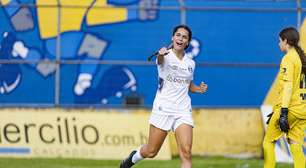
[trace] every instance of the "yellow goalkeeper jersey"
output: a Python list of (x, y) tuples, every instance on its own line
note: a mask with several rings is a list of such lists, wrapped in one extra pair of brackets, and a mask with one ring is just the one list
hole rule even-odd
[(274, 110), (283, 107), (288, 107), (290, 113), (294, 114), (298, 118), (306, 119), (306, 75), (301, 72), (302, 64), (299, 56), (295, 49), (291, 48), (282, 59), (279, 72), (277, 79), (279, 83), (278, 92), (279, 95), (274, 107)]

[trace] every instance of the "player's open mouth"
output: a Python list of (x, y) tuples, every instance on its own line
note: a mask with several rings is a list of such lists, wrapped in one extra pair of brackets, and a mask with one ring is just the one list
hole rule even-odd
[(184, 44), (180, 42), (176, 42), (176, 44), (180, 47), (184, 46), (182, 45)]

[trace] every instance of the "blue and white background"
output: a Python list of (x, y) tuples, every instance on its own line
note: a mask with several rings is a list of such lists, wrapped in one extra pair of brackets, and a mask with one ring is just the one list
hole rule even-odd
[[(147, 57), (160, 48), (169, 44), (172, 34), (172, 28), (178, 24), (185, 23), (192, 28), (194, 43), (187, 51), (193, 55), (197, 64), (195, 72), (195, 83), (206, 82), (209, 86), (208, 92), (203, 95), (191, 94), (193, 107), (260, 107), (276, 75), (282, 54), (278, 47), (278, 31), (285, 26), (298, 26), (298, 14), (295, 1), (225, 1), (220, 0), (208, 1), (186, 0), (184, 4), (174, 0), (159, 0), (150, 1), (154, 10), (146, 10), (149, 17), (143, 18), (136, 13), (135, 15), (130, 14), (126, 20), (112, 23), (88, 25), (84, 19), (79, 30), (62, 33), (52, 39), (42, 38), (40, 29), (39, 16), (36, 7), (38, 0), (12, 0), (11, 4), (24, 4), (29, 5), (29, 13), (32, 17), (33, 24), (30, 30), (16, 31), (12, 23), (26, 24), (19, 20), (12, 20), (12, 16), (16, 10), (11, 6), (1, 6), (0, 11), (0, 39), (1, 43), (0, 86), (0, 100), (2, 105), (14, 105), (25, 106), (29, 105), (42, 106), (94, 106), (99, 105), (122, 106), (124, 99), (127, 95), (137, 95), (143, 99), (143, 106), (151, 106), (157, 86), (157, 71), (153, 62), (147, 62)], [(95, 59), (87, 59), (87, 55), (78, 56), (84, 39), (88, 33), (103, 45), (103, 49)], [(75, 88), (78, 81), (78, 76), (84, 71), (90, 71), (92, 75), (90, 86), (81, 93), (76, 93)], [(112, 0), (104, 2), (109, 4), (135, 10), (145, 3), (143, 0)], [(32, 52), (34, 60), (14, 56), (14, 45), (20, 40), (25, 48)], [(45, 74), (38, 70), (37, 65), (44, 60), (48, 60), (52, 63), (46, 65), (56, 67), (55, 71)], [(303, 11), (301, 19), (306, 15)], [(304, 1), (301, 6), (306, 7)], [(113, 12), (110, 17), (117, 14)], [(85, 64), (91, 66), (80, 66)], [(183, 4), (185, 8), (180, 8)]]

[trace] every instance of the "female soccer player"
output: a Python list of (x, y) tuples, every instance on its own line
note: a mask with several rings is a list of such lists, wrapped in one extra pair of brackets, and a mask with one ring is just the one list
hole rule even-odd
[(191, 104), (191, 100), (188, 94), (189, 90), (196, 93), (204, 93), (207, 89), (207, 85), (203, 82), (198, 86), (193, 83), (193, 77), (195, 66), (195, 64), (193, 60), (185, 55), (185, 50), (187, 48), (192, 37), (192, 33), (189, 27), (185, 25), (180, 25), (173, 28), (172, 39), (172, 48), (168, 49), (165, 47), (161, 48), (158, 53), (157, 60), (159, 83), (155, 98), (151, 115), (149, 120), (150, 126), (148, 143), (144, 145), (138, 150), (133, 151), (126, 159), (121, 162), (120, 168), (130, 168), (139, 161), (145, 158), (152, 158), (156, 156), (160, 149), (167, 135), (170, 130), (174, 131), (175, 136), (181, 161), (181, 168), (192, 168), (191, 160), (192, 138), (193, 134), (192, 130), (193, 124)]
[(263, 142), (264, 154), (264, 168), (275, 168), (275, 154), (274, 147), (277, 140), (285, 134), (287, 140), (290, 145), (290, 148), (294, 163), (294, 168), (305, 168), (305, 159), (302, 146), (304, 141), (304, 133), (306, 126), (306, 58), (304, 52), (298, 44), (299, 42), (299, 33), (295, 28), (289, 27), (282, 30), (279, 34), (279, 46), (281, 51), (287, 53), (283, 56), (277, 80), (280, 82), (279, 91), (279, 96), (273, 108), (273, 112), (269, 121), (265, 137)]

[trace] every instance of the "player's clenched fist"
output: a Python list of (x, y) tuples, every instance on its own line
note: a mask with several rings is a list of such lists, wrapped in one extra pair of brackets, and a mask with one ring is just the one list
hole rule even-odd
[(203, 82), (201, 82), (199, 86), (200, 87), (199, 91), (200, 90), (199, 92), (201, 93), (205, 93), (207, 91), (208, 87), (208, 85)]
[(166, 47), (162, 47), (158, 52), (158, 56), (159, 55), (163, 56), (169, 53), (168, 49)]

